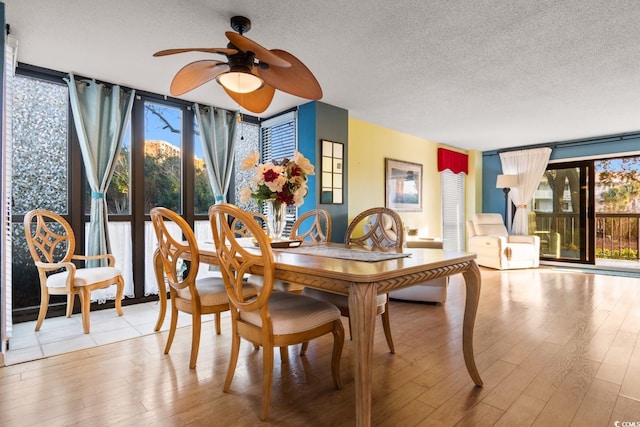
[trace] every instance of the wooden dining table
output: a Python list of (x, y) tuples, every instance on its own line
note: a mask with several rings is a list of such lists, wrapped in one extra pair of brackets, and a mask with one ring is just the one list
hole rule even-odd
[[(466, 289), (462, 336), (462, 351), (467, 370), (476, 386), (482, 386), (483, 382), (476, 367), (473, 349), (473, 333), (481, 286), (481, 277), (474, 253), (450, 252), (440, 249), (402, 248), (405, 257), (366, 262), (352, 259), (343, 259), (297, 252), (293, 249), (273, 250), (275, 265), (275, 277), (280, 280), (294, 282), (306, 286), (348, 296), (352, 338), (354, 346), (355, 418), (357, 426), (371, 426), (373, 345), (376, 311), (376, 296), (436, 278), (460, 274), (464, 277)], [(154, 261), (160, 296), (160, 310), (156, 331), (161, 328), (166, 310), (167, 297), (160, 257), (155, 254)], [(217, 265), (216, 249), (212, 243), (200, 243), (200, 262)], [(342, 244), (329, 243), (328, 247), (352, 249)]]

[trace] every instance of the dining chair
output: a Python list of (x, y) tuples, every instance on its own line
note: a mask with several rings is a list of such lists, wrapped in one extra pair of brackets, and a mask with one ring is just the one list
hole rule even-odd
[(325, 243), (330, 239), (332, 227), (330, 214), (325, 209), (315, 209), (304, 213), (299, 217), (298, 217), (292, 226), (290, 233), (290, 239), (296, 239), (316, 243)]
[[(201, 315), (215, 314), (215, 324), (216, 334), (221, 335), (221, 313), (230, 310), (229, 300), (221, 277), (207, 277), (196, 279), (200, 263), (199, 249), (193, 232), (190, 226), (180, 215), (164, 207), (156, 207), (151, 209), (150, 215), (158, 242), (158, 249), (167, 283), (169, 284), (171, 304), (171, 316), (169, 333), (163, 354), (169, 353), (176, 332), (178, 317), (180, 311), (191, 314), (192, 324), (192, 341), (189, 368), (195, 369), (199, 349), (201, 330)], [(172, 222), (180, 228), (181, 236), (172, 235), (168, 227), (168, 222)], [(247, 284), (243, 289), (244, 296), (249, 297), (255, 295), (255, 288)], [(190, 264), (187, 269), (184, 259), (185, 255), (189, 257)]]
[[(91, 291), (109, 287), (113, 285), (117, 286), (115, 304), (116, 311), (119, 316), (123, 315), (121, 304), (124, 288), (124, 280), (120, 270), (114, 267), (115, 259), (111, 254), (87, 256), (74, 254), (76, 241), (74, 233), (69, 223), (61, 216), (51, 211), (40, 209), (28, 211), (24, 218), (24, 226), (27, 244), (38, 271), (40, 283), (41, 295), (40, 309), (34, 331), (39, 331), (48, 309), (50, 295), (67, 295), (66, 317), (70, 317), (73, 311), (75, 295), (80, 298), (83, 329), (85, 334), (90, 333), (90, 315)], [(107, 260), (109, 266), (80, 268), (72, 262), (76, 260), (80, 261), (99, 260)]]
[[(264, 232), (268, 235), (270, 234), (269, 226), (267, 217), (263, 213), (257, 212), (247, 212), (251, 218), (261, 226)], [(248, 229), (244, 223), (240, 221), (236, 221), (234, 224), (235, 228), (234, 231), (238, 237), (246, 237), (251, 235), (251, 231)]]
[[(345, 244), (369, 247), (374, 249), (403, 248), (403, 225), (400, 216), (392, 209), (381, 207), (375, 207), (359, 213), (351, 222), (347, 228), (345, 235)], [(348, 298), (349, 297), (306, 287), (303, 291), (303, 295), (310, 296), (336, 305), (343, 316), (349, 317)], [(377, 312), (381, 317), (384, 333), (390, 351), (393, 355), (395, 351), (392, 337), (390, 323), (388, 294), (377, 295)]]
[[(329, 333), (333, 334), (333, 346), (331, 368), (333, 380), (337, 389), (341, 389), (340, 362), (344, 340), (344, 331), (340, 317), (340, 311), (334, 306), (328, 303), (293, 293), (273, 291), (275, 268), (274, 257), (268, 237), (259, 226), (246, 212), (231, 204), (216, 204), (210, 208), (209, 213), (215, 246), (231, 307), (232, 329), (233, 336), (230, 360), (224, 386), (224, 393), (229, 391), (236, 367), (239, 353), (241, 338), (263, 348), (263, 370), (260, 420), (266, 420), (268, 415), (272, 385), (274, 357), (274, 348), (299, 344)], [(248, 300), (244, 298), (242, 293), (245, 275), (258, 270), (263, 277), (262, 287), (257, 296)], [(234, 232), (235, 221), (243, 222), (250, 230), (257, 247), (243, 245)]]
[[(320, 209), (314, 209), (303, 214), (294, 221), (290, 231), (289, 239), (294, 240), (301, 240), (305, 242), (317, 244), (326, 243), (331, 235), (331, 219), (330, 215), (326, 210)], [(274, 288), (281, 291), (293, 292), (298, 294), (302, 293), (304, 286), (294, 282), (274, 280)], [(260, 288), (262, 279), (260, 276), (253, 276), (248, 280)]]

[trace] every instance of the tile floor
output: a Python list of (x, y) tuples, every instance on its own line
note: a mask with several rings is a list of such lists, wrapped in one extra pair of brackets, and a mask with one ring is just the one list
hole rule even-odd
[[(159, 305), (158, 301), (148, 303), (123, 306), (124, 315), (120, 318), (113, 309), (91, 311), (91, 334), (83, 334), (80, 314), (75, 314), (70, 318), (63, 317), (49, 318), (45, 319), (39, 332), (34, 331), (35, 321), (14, 324), (8, 350), (5, 355), (5, 365), (10, 365), (56, 355), (72, 351), (84, 349), (155, 333), (154, 328), (158, 315)], [(179, 313), (178, 327), (190, 326), (191, 322), (190, 314)], [(169, 307), (161, 331), (167, 331), (169, 326), (170, 312)], [(213, 315), (205, 315), (202, 320), (207, 323), (213, 321)], [(223, 318), (229, 316), (229, 312), (221, 314)]]

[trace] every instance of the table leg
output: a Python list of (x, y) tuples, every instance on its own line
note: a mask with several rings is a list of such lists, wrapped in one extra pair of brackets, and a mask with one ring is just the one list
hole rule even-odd
[(462, 273), (465, 280), (466, 288), (466, 299), (463, 323), (463, 355), (467, 369), (474, 383), (478, 386), (482, 386), (483, 382), (475, 364), (473, 348), (473, 332), (480, 294), (481, 284), (481, 278), (479, 269), (476, 262), (471, 262), (471, 267)]
[(154, 330), (156, 332), (158, 332), (163, 324), (166, 312), (167, 302), (167, 296), (164, 277), (164, 272), (161, 257), (158, 249), (156, 249), (153, 256), (154, 270), (156, 277), (158, 289), (159, 301), (160, 305), (158, 317)]
[(354, 365), (356, 426), (371, 426), (372, 382), (373, 345), (376, 311), (376, 299), (377, 291), (374, 283), (366, 284), (357, 284), (353, 283), (350, 288), (349, 297), (349, 313), (351, 325), (352, 337), (354, 344)]

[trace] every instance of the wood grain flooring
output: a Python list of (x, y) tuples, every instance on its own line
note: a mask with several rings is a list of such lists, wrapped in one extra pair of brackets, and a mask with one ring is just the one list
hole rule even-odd
[[(613, 426), (615, 421), (640, 421), (640, 279), (541, 269), (501, 272), (482, 268), (482, 290), (475, 332), (476, 363), (486, 386), (475, 388), (466, 370), (461, 351), (461, 330), (465, 288), (461, 277), (451, 278), (448, 301), (443, 305), (391, 301), (391, 318), (396, 354), (388, 354), (381, 325), (377, 324), (374, 354), (372, 422), (379, 426)], [(223, 320), (223, 335), (215, 336), (213, 322), (204, 323), (197, 369), (189, 370), (190, 327), (178, 329), (170, 356), (163, 355), (166, 332), (0, 368), (0, 426), (277, 426), (354, 426), (353, 344), (346, 341), (341, 366), (344, 390), (335, 390), (330, 373), (331, 337), (312, 342), (305, 357), (298, 356), (294, 347), (289, 349), (289, 363), (276, 362), (270, 417), (267, 422), (259, 422), (261, 353), (244, 341), (230, 393), (221, 392), (229, 358), (230, 327), (228, 318)]]

